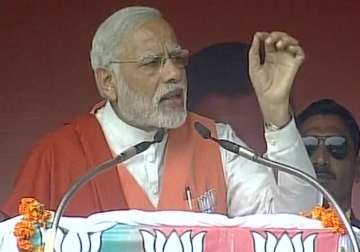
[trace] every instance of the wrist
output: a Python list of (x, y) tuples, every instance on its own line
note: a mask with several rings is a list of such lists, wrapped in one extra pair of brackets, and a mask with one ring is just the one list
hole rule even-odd
[(292, 118), (292, 116), (290, 116), (287, 122), (284, 124), (280, 126), (277, 125), (272, 123), (266, 122), (265, 121), (264, 126), (266, 130), (266, 131), (270, 132), (274, 132), (280, 130), (284, 128), (291, 122)]
[(292, 111), (288, 104), (285, 108), (275, 107), (271, 109), (268, 108), (265, 112), (263, 110), (263, 113), (264, 125), (267, 130), (274, 131), (281, 129), (288, 125), (292, 118)]

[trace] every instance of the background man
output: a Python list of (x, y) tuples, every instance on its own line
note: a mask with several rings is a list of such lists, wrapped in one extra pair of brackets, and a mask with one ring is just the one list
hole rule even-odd
[[(278, 185), (271, 170), (261, 167), (221, 149), (215, 144), (204, 140), (194, 131), (193, 123), (198, 120), (209, 128), (213, 135), (242, 143), (228, 125), (216, 124), (211, 120), (186, 111), (186, 98), (187, 82), (185, 72), (189, 52), (181, 47), (171, 26), (165, 21), (157, 10), (146, 7), (129, 7), (116, 12), (101, 24), (92, 41), (91, 62), (99, 92), (106, 102), (95, 107), (92, 112), (78, 117), (58, 130), (44, 137), (35, 147), (23, 166), (17, 179), (13, 193), (1, 209), (6, 216), (15, 215), (19, 198), (33, 195), (51, 209), (55, 209), (70, 183), (96, 165), (120, 153), (128, 147), (145, 140), (151, 140), (159, 128), (167, 128), (167, 134), (161, 143), (151, 146), (148, 150), (109, 172), (101, 175), (81, 189), (68, 208), (67, 215), (87, 215), (95, 212), (131, 208), (150, 210), (172, 209), (224, 213), (232, 216), (280, 211), (297, 212), (312, 207), (318, 196), (309, 186), (293, 177), (279, 172)], [(271, 158), (297, 166), (311, 175), (315, 175), (289, 111), (289, 96), (295, 75), (304, 59), (304, 53), (297, 40), (282, 32), (255, 33), (249, 53), (249, 74), (256, 92), (265, 123), (268, 127), (266, 134), (268, 145), (267, 155)], [(191, 191), (190, 204), (184, 193)], [(262, 59), (260, 53), (262, 45), (264, 54)]]
[(297, 118), (299, 129), (302, 135), (305, 146), (312, 161), (316, 173), (319, 180), (332, 194), (343, 209), (351, 219), (352, 224), (358, 227), (360, 223), (351, 212), (351, 198), (353, 183), (358, 179), (359, 167), (359, 157), (360, 133), (358, 125), (349, 111), (341, 105), (330, 99), (324, 99), (315, 102), (308, 106)]

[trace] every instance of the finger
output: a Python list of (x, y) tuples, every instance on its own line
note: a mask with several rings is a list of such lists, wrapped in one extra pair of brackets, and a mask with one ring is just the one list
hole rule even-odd
[(304, 51), (301, 46), (295, 45), (290, 45), (285, 49), (289, 52), (294, 56), (297, 64), (299, 65), (303, 63), (305, 59), (305, 55)]
[(259, 39), (264, 40), (269, 36), (269, 33), (267, 32), (256, 32), (255, 35), (255, 37), (256, 35)]
[(281, 37), (277, 42), (276, 40), (275, 47), (278, 50), (283, 50), (289, 46), (292, 45), (299, 45), (299, 42), (295, 39), (288, 37)]
[(286, 36), (285, 38), (281, 38), (280, 40), (276, 42), (275, 46), (276, 50), (280, 51), (281, 50), (288, 50), (286, 49), (290, 47), (288, 46), (299, 46), (299, 45), (298, 41), (295, 41), (291, 39), (288, 39)]
[(261, 43), (267, 38), (268, 34), (269, 33), (263, 32), (258, 32), (254, 34), (253, 40), (251, 46), (249, 50), (249, 65), (250, 69), (253, 69), (259, 67), (261, 64), (261, 59), (262, 55), (261, 50)]
[(265, 40), (265, 50), (267, 53), (271, 53), (276, 51), (278, 50), (282, 50), (291, 40), (291, 38), (287, 38), (288, 36), (286, 33), (282, 32), (276, 32), (278, 31), (269, 33)]
[(292, 44), (298, 44), (298, 40), (288, 34), (284, 32), (275, 31), (270, 33), (267, 39), (271, 42), (277, 41), (283, 39), (289, 40)]
[(286, 33), (282, 32), (274, 32), (270, 33), (266, 40), (267, 45), (268, 44), (272, 44), (275, 49), (280, 50), (281, 50), (285, 48), (290, 45), (298, 45), (299, 43), (299, 41)]

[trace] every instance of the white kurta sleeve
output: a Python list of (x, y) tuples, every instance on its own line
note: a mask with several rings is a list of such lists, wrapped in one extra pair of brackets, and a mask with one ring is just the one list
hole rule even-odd
[[(269, 168), (260, 165), (229, 152), (221, 148), (221, 157), (223, 162), (224, 172), (227, 188), (228, 216), (240, 216), (258, 213), (300, 213), (298, 212), (309, 210), (322, 200), (318, 192), (309, 185), (294, 176), (279, 172), (278, 177), (278, 183), (275, 179), (274, 172)], [(293, 166), (315, 177), (315, 173), (311, 164), (293, 119), (287, 126), (279, 130), (272, 132), (265, 132), (265, 136), (267, 143), (267, 152), (265, 155), (270, 159)], [(219, 123), (217, 126), (218, 137), (232, 141), (245, 146), (244, 142), (239, 139), (229, 125)]]

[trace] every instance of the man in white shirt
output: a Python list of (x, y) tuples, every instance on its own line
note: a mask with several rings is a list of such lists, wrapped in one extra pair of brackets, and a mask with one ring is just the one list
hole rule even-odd
[(351, 209), (351, 203), (353, 184), (359, 180), (359, 168), (360, 160), (359, 156), (360, 134), (359, 126), (351, 113), (344, 107), (333, 100), (329, 99), (322, 99), (312, 103), (301, 112), (297, 117), (297, 121), (303, 140), (320, 182), (334, 197), (337, 202), (354, 226), (360, 227), (360, 222), (355, 216)]
[[(47, 206), (54, 209), (71, 182), (88, 171), (92, 167), (131, 146), (145, 140), (152, 140), (155, 133), (159, 128), (167, 129), (165, 139), (107, 174), (101, 175), (81, 190), (70, 205), (66, 215), (86, 215), (100, 211), (134, 208), (149, 210), (161, 210), (172, 209), (223, 213), (232, 216), (259, 213), (286, 212), (297, 212), (307, 210), (318, 202), (318, 196), (314, 189), (298, 179), (279, 172), (277, 179), (270, 169), (257, 165), (222, 149), (214, 143), (208, 142), (198, 136), (193, 127), (195, 120), (207, 125), (215, 136), (244, 144), (233, 132), (229, 125), (216, 124), (211, 120), (186, 111), (186, 99), (187, 83), (185, 69), (188, 60), (189, 52), (181, 47), (172, 28), (156, 9), (145, 7), (128, 7), (113, 14), (100, 25), (93, 40), (91, 54), (91, 62), (99, 92), (106, 102), (89, 114), (78, 118), (64, 127), (43, 138), (33, 150), (19, 173), (13, 193), (1, 209), (5, 216), (15, 215), (17, 201), (25, 195), (36, 197)], [(283, 32), (255, 33), (249, 54), (249, 72), (260, 106), (266, 127), (267, 157), (295, 166), (311, 175), (315, 174), (291, 115), (289, 105), (289, 96), (295, 75), (304, 59), (304, 53), (297, 40)], [(38, 176), (38, 184), (29, 179), (29, 174)]]

